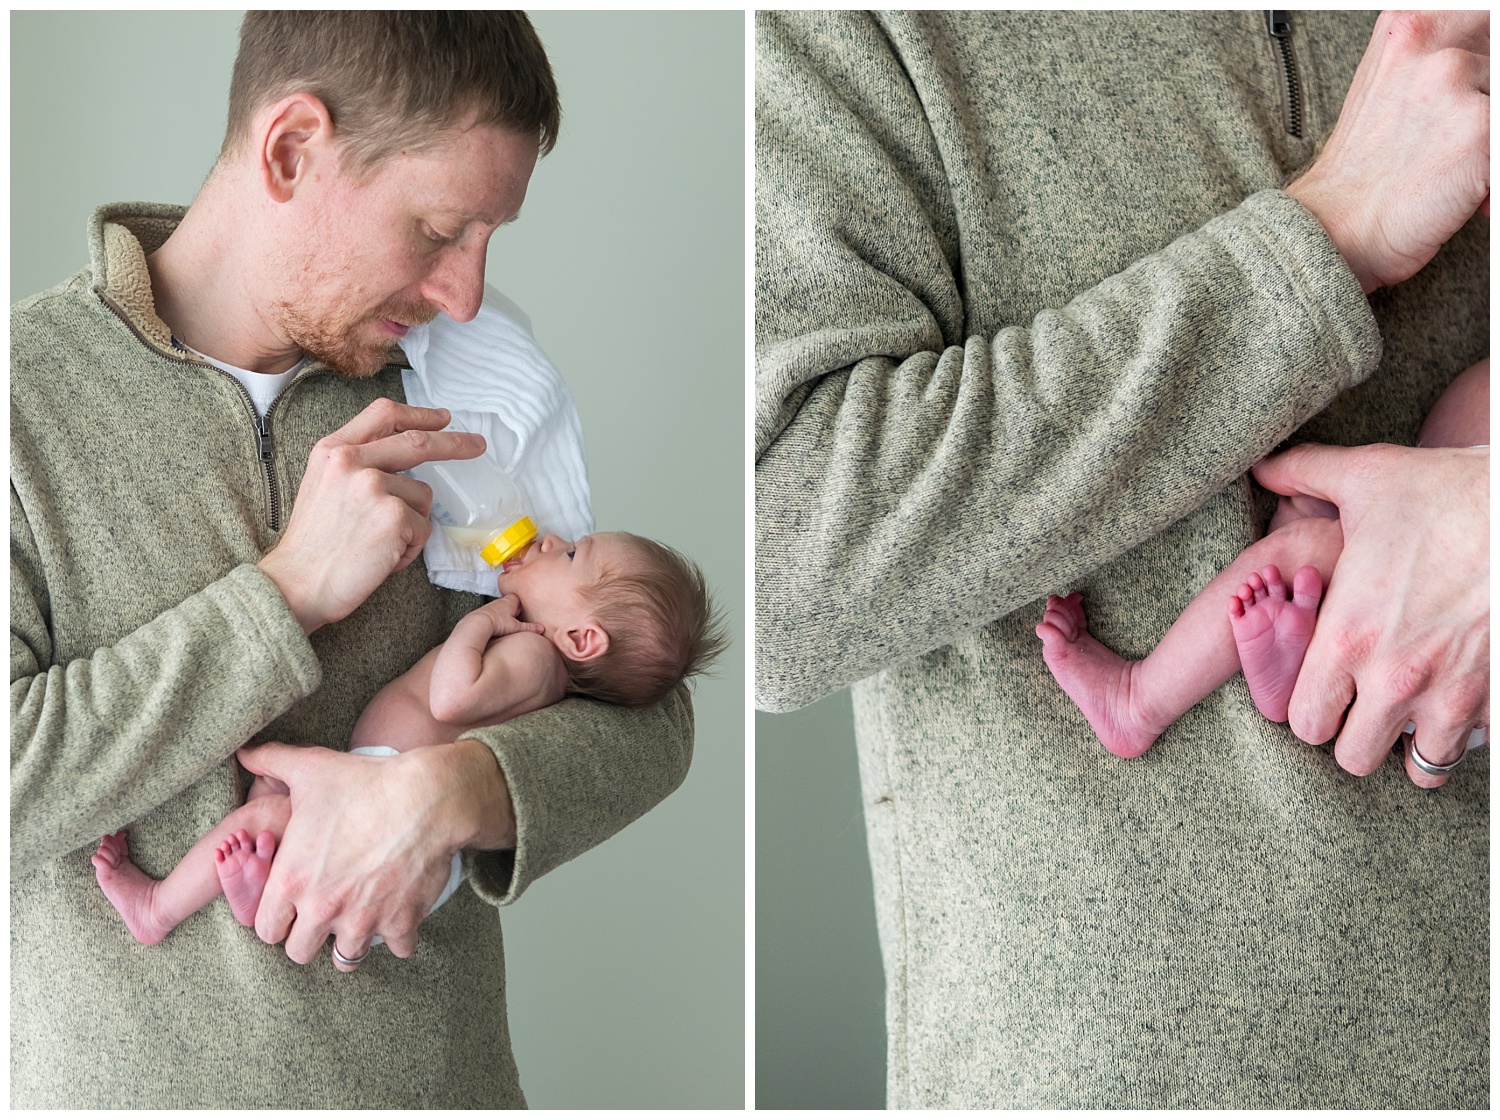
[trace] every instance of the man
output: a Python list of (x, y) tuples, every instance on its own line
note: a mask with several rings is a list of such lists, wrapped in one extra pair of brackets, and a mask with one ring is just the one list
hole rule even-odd
[[(1322, 448), (1285, 454), (1257, 472), (1266, 485), (1334, 500), (1351, 530), (1292, 707), (1291, 730), (1320, 743), (1344, 726), (1331, 760), (1259, 718), (1238, 683), (1199, 704), (1140, 762), (1109, 758), (1048, 678), (1033, 631), (1046, 593), (1082, 590), (1099, 639), (1133, 658), (1151, 646), (1195, 592), (1250, 541), (1269, 511), (1245, 471), (1288, 437), (1338, 444), (1406, 443), (1446, 383), (1487, 352), (1487, 218), (1472, 217), (1488, 193), (1487, 17), (1482, 13), (1387, 16), (1379, 22), (1337, 13), (1149, 13), (761, 14), (757, 20), (757, 690), (761, 707), (786, 711), (852, 682), (887, 993), (889, 1103), (894, 1107), (1478, 1106), (1487, 1100), (1487, 770), (1471, 759), (1434, 795), (1382, 760), (1409, 718), (1425, 759), (1454, 763), (1471, 728), (1488, 724), (1487, 453)], [(1443, 496), (1420, 525), (1390, 524), (1380, 492)]]
[[(545, 56), (524, 18), (505, 14), (250, 16), (231, 94), (231, 125), (219, 165), (186, 216), (166, 207), (106, 208), (94, 228), (91, 270), (19, 307), (13, 317), (13, 1104), (39, 1106), (493, 1106), (523, 1104), (508, 1043), (498, 925), (488, 904), (466, 890), (416, 929), (434, 894), (435, 864), (472, 849), (471, 883), (490, 903), (512, 899), (531, 879), (615, 832), (681, 782), (691, 747), (691, 713), (683, 695), (642, 714), (575, 702), (427, 751), (412, 768), (377, 770), (332, 750), (272, 746), (244, 753), (247, 766), (282, 777), (294, 789), (294, 819), (258, 919), (259, 933), (299, 963), (313, 959), (330, 936), (349, 976), (298, 969), (217, 912), (148, 953), (120, 939), (86, 873), (91, 838), (127, 823), (141, 865), (161, 869), (239, 795), (231, 755), (248, 738), (341, 746), (360, 707), (474, 601), (432, 589), (416, 556), (425, 537), (426, 491), (393, 473), (420, 460), (474, 454), (465, 438), (436, 434), (446, 418), (401, 406), (401, 377), (386, 355), (404, 327), (442, 310), (466, 320), (477, 306), (488, 234), (518, 211), (535, 157), (556, 137), (557, 102)], [(260, 378), (295, 371), (263, 419), (234, 379), (196, 354)], [(364, 955), (375, 933), (392, 949)]]

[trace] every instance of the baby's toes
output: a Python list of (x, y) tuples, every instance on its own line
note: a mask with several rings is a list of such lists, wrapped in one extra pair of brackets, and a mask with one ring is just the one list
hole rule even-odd
[(1277, 566), (1273, 565), (1268, 565), (1261, 574), (1266, 586), (1268, 597), (1277, 600), (1285, 600), (1287, 596), (1287, 589)]

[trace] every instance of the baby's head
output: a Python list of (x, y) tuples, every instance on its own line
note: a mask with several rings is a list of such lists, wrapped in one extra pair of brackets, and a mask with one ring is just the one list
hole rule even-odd
[(573, 543), (551, 534), (534, 543), (522, 556), (505, 564), (498, 578), (499, 592), (518, 595), (521, 619), (543, 625), (545, 637), (559, 649), (568, 668), (571, 692), (630, 706), (649, 705), (664, 697), (680, 680), (705, 670), (728, 643), (723, 626), (711, 601), (700, 568), (673, 549), (631, 533), (597, 533)]

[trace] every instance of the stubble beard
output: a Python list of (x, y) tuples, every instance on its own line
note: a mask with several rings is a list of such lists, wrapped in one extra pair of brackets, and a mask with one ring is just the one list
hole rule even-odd
[(430, 322), (438, 313), (428, 306), (388, 304), (372, 314), (352, 314), (346, 317), (336, 311), (317, 320), (289, 301), (280, 300), (273, 304), (273, 312), (282, 332), (309, 357), (346, 376), (354, 378), (368, 378), (378, 373), (390, 363), (399, 340), (380, 327), (378, 320), (383, 318), (410, 325)]

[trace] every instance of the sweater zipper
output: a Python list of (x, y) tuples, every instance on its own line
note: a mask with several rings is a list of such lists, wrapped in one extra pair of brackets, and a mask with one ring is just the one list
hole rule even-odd
[(273, 531), (280, 531), (280, 511), (279, 488), (276, 476), (274, 460), (274, 444), (270, 424), (270, 412), (275, 409), (275, 401), (264, 417), (256, 417), (257, 448), (268, 495), (268, 507), (267, 525)]
[(257, 455), (265, 487), (268, 529), (281, 531), (281, 506), (274, 457), (274, 441), (270, 421), (270, 416), (292, 388), (306, 376), (306, 370), (298, 374), (283, 390), (272, 404), (264, 418), (260, 416), (247, 389), (231, 375), (199, 359), (181, 356), (163, 351), (143, 334), (114, 300), (96, 287), (95, 294), (104, 305), (131, 330), (141, 342), (154, 352), (171, 360), (199, 368), (206, 368), (233, 383), (250, 415), (256, 438)]
[(256, 451), (265, 489), (267, 514), (266, 525), (273, 533), (281, 530), (281, 507), (278, 479), (275, 462), (275, 445), (270, 418), (285, 397), (304, 375), (299, 375), (286, 385), (268, 409), (264, 418), (260, 415), (248, 390), (233, 376), (207, 363), (202, 363), (209, 369), (231, 382), (238, 391), (250, 416), (256, 440)]
[(1266, 11), (1268, 32), (1275, 46), (1274, 52), (1282, 83), (1283, 103), (1283, 123), (1288, 134), (1294, 138), (1300, 139), (1303, 133), (1302, 92), (1291, 44), (1291, 24), (1289, 11)]
[(256, 435), (257, 455), (261, 468), (267, 496), (267, 527), (273, 531), (280, 532), (282, 515), (278, 479), (275, 462), (275, 446), (272, 427), (272, 417), (290, 393), (307, 375), (305, 368), (287, 384), (272, 402), (263, 417), (259, 414), (247, 389), (233, 376), (220, 370), (214, 370), (234, 383), (249, 410)]

